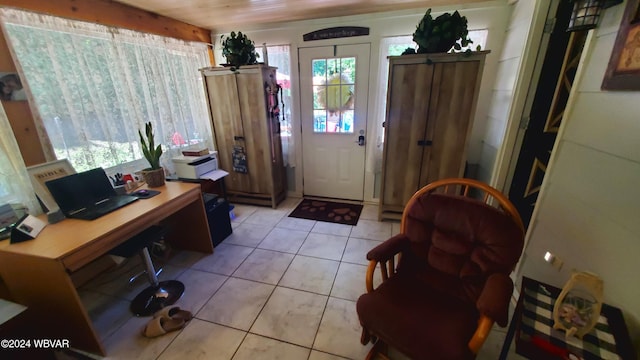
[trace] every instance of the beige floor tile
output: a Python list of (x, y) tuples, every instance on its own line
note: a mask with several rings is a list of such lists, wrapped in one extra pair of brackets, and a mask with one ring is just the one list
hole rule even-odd
[(214, 254), (204, 257), (192, 265), (190, 268), (205, 271), (226, 275), (231, 275), (254, 249), (245, 246), (231, 245), (222, 243), (215, 248)]
[(300, 247), (308, 235), (308, 231), (303, 231), (278, 228), (274, 228), (258, 246), (258, 248), (284, 252), (296, 254)]
[(289, 216), (282, 218), (276, 226), (276, 227), (289, 229), (296, 230), (309, 231), (313, 228), (317, 221), (312, 220), (295, 218)]
[(377, 221), (378, 219), (378, 207), (377, 205), (365, 204), (362, 211), (360, 216), (359, 219), (373, 220)]
[(252, 327), (250, 332), (307, 347), (311, 347), (327, 300), (326, 296), (319, 295), (301, 291), (279, 287), (277, 287)]
[(197, 318), (244, 330), (248, 330), (251, 326), (272, 293), (274, 286), (241, 279), (230, 278), (216, 293), (196, 315)]
[(340, 260), (343, 254), (347, 241), (347, 237), (326, 234), (310, 233), (298, 252), (298, 254), (333, 260)]
[(282, 286), (327, 295), (329, 294), (340, 262), (297, 255), (296, 256), (279, 283)]
[(131, 317), (119, 330), (115, 332), (104, 341), (104, 345), (107, 355), (107, 359), (137, 359), (142, 360), (151, 359), (155, 359), (160, 355), (179, 333), (179, 331), (175, 331), (155, 338), (147, 338), (142, 335), (143, 330), (147, 323), (152, 318), (148, 317)]
[[(129, 284), (129, 278), (142, 272), (144, 268), (140, 262), (137, 255), (127, 260), (118, 266), (102, 274), (88, 282), (83, 288), (125, 300), (131, 301), (142, 291), (150, 285), (146, 275), (142, 274), (133, 282)], [(174, 279), (187, 269), (169, 264), (161, 265), (157, 260), (154, 264), (157, 271), (161, 266), (163, 270), (157, 278), (161, 281)]]
[(134, 316), (129, 309), (130, 301), (121, 299), (87, 290), (82, 290), (78, 293), (84, 306), (87, 311), (95, 329), (101, 339), (105, 339), (118, 329)]
[(229, 244), (240, 245), (250, 247), (256, 247), (267, 235), (272, 229), (271, 227), (259, 225), (252, 224), (246, 223), (248, 224), (240, 224), (236, 227), (231, 235), (226, 239), (224, 241), (225, 244)]
[(161, 360), (169, 360), (173, 359), (180, 360), (188, 359), (191, 360), (203, 359), (210, 360), (230, 360), (245, 336), (245, 332), (238, 330), (211, 323), (193, 318), (158, 359)]
[(363, 346), (360, 342), (361, 328), (356, 311), (356, 302), (333, 298), (329, 298), (313, 347), (313, 348), (319, 350), (353, 359), (364, 359), (372, 345)]
[(392, 222), (392, 236), (393, 236), (400, 233), (400, 222)]
[(242, 264), (233, 274), (234, 277), (257, 281), (276, 285), (284, 274), (295, 255), (286, 253), (260, 249), (256, 249)]
[(169, 264), (185, 268), (189, 268), (199, 261), (206, 257), (210, 256), (210, 254), (184, 250), (179, 250), (174, 253), (168, 261)]
[(326, 353), (315, 350), (312, 350), (310, 356), (309, 355), (309, 360), (343, 360), (347, 358), (345, 358), (331, 354)]
[(366, 255), (370, 250), (382, 243), (382, 241), (370, 240), (364, 239), (360, 239), (351, 237), (348, 241), (341, 261), (345, 262), (354, 263), (364, 265), (368, 265), (369, 261), (367, 260)]
[(372, 220), (359, 220), (357, 226), (353, 227), (351, 232), (350, 237), (383, 241), (384, 241), (391, 237), (391, 231), (392, 223), (386, 222), (380, 222)]
[(234, 207), (233, 211), (234, 217), (231, 221), (233, 222), (231, 223), (241, 223), (245, 220), (257, 210), (260, 208), (255, 206), (250, 205), (238, 204), (234, 204), (233, 203)]
[(320, 233), (333, 235), (340, 236), (349, 236), (352, 230), (353, 226), (349, 225), (317, 221), (311, 231), (313, 233)]
[(307, 359), (309, 355), (310, 349), (271, 339), (253, 334), (248, 334), (240, 346), (237, 352), (233, 358), (233, 360), (246, 360), (267, 359), (290, 360), (294, 360)]
[(345, 263), (341, 263), (330, 295), (338, 298), (356, 301), (360, 295), (366, 293), (366, 276), (367, 266)]
[(198, 312), (202, 307), (221, 286), (227, 279), (228, 277), (199, 270), (188, 269), (176, 279), (180, 281), (185, 285), (185, 291), (182, 297), (177, 301), (175, 305), (179, 306), (183, 309), (191, 311), (194, 314)]
[(115, 267), (102, 273), (85, 284), (82, 288), (125, 300), (132, 300), (140, 292), (150, 284), (145, 281), (147, 276), (142, 276), (136, 281), (130, 284), (128, 281), (131, 277), (143, 271), (144, 269), (138, 256), (133, 257), (125, 260)]
[(302, 199), (298, 197), (288, 197), (288, 198), (284, 200), (279, 204), (278, 205), (278, 210), (291, 210), (295, 208), (301, 201)]
[(283, 217), (287, 215), (289, 211), (287, 210), (260, 208), (248, 217), (243, 223), (247, 223), (265, 226), (275, 226)]

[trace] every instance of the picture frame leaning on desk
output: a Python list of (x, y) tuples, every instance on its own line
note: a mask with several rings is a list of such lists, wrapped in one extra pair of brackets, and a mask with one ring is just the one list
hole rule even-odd
[(71, 175), (76, 173), (75, 169), (67, 159), (63, 159), (32, 166), (26, 168), (35, 192), (41, 204), (45, 207), (44, 211), (49, 212), (57, 210), (58, 206), (47, 188), (45, 184), (48, 181)]

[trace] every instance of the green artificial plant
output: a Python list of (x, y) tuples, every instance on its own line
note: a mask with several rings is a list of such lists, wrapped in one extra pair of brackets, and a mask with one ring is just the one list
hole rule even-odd
[(146, 141), (139, 129), (138, 131), (141, 145), (144, 156), (150, 164), (150, 169), (153, 170), (160, 169), (160, 158), (163, 152), (161, 145), (162, 144), (158, 144), (157, 147), (154, 147), (154, 137), (153, 130), (151, 122), (146, 122), (145, 127)]
[(247, 65), (256, 64), (259, 57), (259, 55), (255, 50), (255, 46), (254, 42), (241, 32), (236, 33), (232, 31), (229, 36), (221, 35), (222, 47), (222, 53), (225, 57), (229, 65), (236, 67), (243, 65)]
[[(445, 13), (433, 19), (431, 15), (431, 9), (428, 9), (416, 29), (413, 35), (413, 40), (418, 46), (417, 53), (434, 53), (447, 52), (452, 48), (459, 51), (473, 42), (468, 38), (467, 19), (456, 11), (453, 14)], [(405, 51), (406, 54), (412, 51)]]

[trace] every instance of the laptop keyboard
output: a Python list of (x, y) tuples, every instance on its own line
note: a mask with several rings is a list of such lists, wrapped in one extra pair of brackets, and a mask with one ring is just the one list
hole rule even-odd
[(69, 215), (69, 217), (79, 219), (88, 220), (92, 220), (100, 217), (120, 208), (129, 204), (139, 199), (135, 196), (125, 195), (121, 195), (119, 196), (115, 196), (101, 201), (97, 203), (92, 207), (80, 210)]

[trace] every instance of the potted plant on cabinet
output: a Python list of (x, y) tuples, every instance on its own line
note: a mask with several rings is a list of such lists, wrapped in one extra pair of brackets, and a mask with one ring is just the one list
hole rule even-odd
[(453, 14), (445, 13), (433, 19), (431, 15), (431, 9), (428, 9), (418, 25), (413, 35), (413, 40), (418, 46), (417, 51), (409, 48), (402, 54), (419, 53), (417, 54), (430, 53), (438, 53), (447, 52), (453, 48), (458, 51), (472, 43), (472, 39), (468, 38), (467, 19), (456, 11)]
[(138, 131), (141, 145), (144, 156), (150, 165), (150, 168), (143, 169), (142, 172), (144, 178), (149, 187), (158, 187), (165, 184), (164, 168), (160, 166), (160, 158), (163, 152), (160, 143), (155, 148), (153, 130), (151, 122), (147, 122), (145, 125), (145, 129), (146, 141), (139, 129)]
[(232, 31), (229, 36), (221, 35), (222, 47), (222, 53), (227, 60), (227, 64), (234, 67), (238, 67), (242, 65), (247, 65), (256, 64), (259, 56), (255, 50), (255, 46), (254, 42), (241, 32), (236, 33)]

